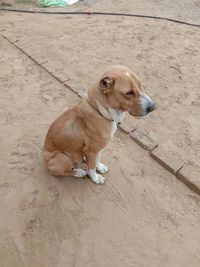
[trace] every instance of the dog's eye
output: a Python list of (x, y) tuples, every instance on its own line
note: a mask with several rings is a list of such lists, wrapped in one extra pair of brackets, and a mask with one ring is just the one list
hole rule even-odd
[(134, 92), (132, 91), (130, 91), (125, 94), (128, 96), (134, 96)]

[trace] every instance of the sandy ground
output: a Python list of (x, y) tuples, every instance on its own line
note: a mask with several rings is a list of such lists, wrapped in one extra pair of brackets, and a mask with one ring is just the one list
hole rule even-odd
[[(0, 195), (1, 199), (0, 210), (0, 252), (1, 266), (59, 267), (106, 266), (149, 267), (162, 266), (173, 267), (200, 266), (200, 234), (199, 230), (200, 210), (200, 199), (182, 184), (150, 158), (147, 153), (119, 131), (103, 155), (104, 161), (110, 168), (110, 172), (107, 176), (108, 180), (104, 186), (96, 186), (87, 179), (57, 179), (50, 176), (43, 165), (41, 154), (42, 143), (49, 124), (70, 104), (77, 100), (77, 97), (0, 36), (0, 116), (2, 125), (0, 133)], [(186, 163), (199, 168), (200, 145), (199, 141), (200, 129), (199, 125), (200, 117), (199, 73), (200, 57), (199, 45), (200, 37), (198, 29), (170, 23), (138, 19), (105, 17), (77, 17), (29, 15), (0, 13), (0, 29), (35, 48), (35, 52), (54, 62), (66, 74), (66, 78), (74, 78), (87, 87), (102, 70), (109, 65), (119, 63), (127, 65), (140, 75), (146, 90), (157, 102), (158, 110), (143, 119), (135, 121), (137, 126), (148, 133), (168, 150), (172, 150)], [(194, 13), (194, 20), (198, 21), (195, 10), (198, 6), (198, 2), (183, 1), (181, 6), (175, 1), (176, 8), (171, 8), (172, 0), (162, 8), (156, 1), (151, 1), (148, 8), (157, 14), (166, 12), (170, 17), (183, 17), (182, 10), (187, 7), (188, 11), (186, 19), (192, 22), (190, 14)], [(91, 4), (94, 10), (111, 10), (144, 11), (144, 4), (136, 1), (133, 10), (133, 2), (120, 1), (114, 6), (114, 0), (105, 5), (105, 0), (75, 7), (75, 9), (89, 9)]]

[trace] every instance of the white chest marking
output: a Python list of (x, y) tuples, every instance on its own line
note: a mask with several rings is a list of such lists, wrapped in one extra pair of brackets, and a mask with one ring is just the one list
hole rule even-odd
[(114, 121), (110, 122), (112, 123), (111, 130), (111, 139), (113, 137), (117, 129), (117, 123)]

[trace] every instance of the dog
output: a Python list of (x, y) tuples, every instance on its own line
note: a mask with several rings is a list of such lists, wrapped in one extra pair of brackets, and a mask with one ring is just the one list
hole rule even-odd
[[(126, 111), (132, 115), (138, 117), (144, 116), (155, 109), (155, 105), (151, 98), (141, 90), (141, 83), (139, 79), (128, 67), (117, 65), (109, 68), (103, 73), (94, 85), (89, 88), (85, 96), (76, 104), (72, 106), (54, 121), (48, 130), (44, 144), (43, 153), (44, 160), (49, 171), (54, 176), (65, 176), (84, 177), (87, 175), (95, 184), (103, 184), (105, 179), (101, 174), (108, 172), (108, 167), (99, 161), (102, 149), (106, 146), (115, 133), (117, 128), (117, 124), (122, 122)], [(85, 161), (87, 169), (81, 168), (79, 163)]]

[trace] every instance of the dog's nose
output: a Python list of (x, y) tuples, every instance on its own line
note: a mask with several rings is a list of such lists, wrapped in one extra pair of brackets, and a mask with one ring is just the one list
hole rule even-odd
[(156, 107), (154, 102), (152, 102), (147, 106), (146, 111), (146, 113), (153, 112), (151, 111), (155, 110)]

